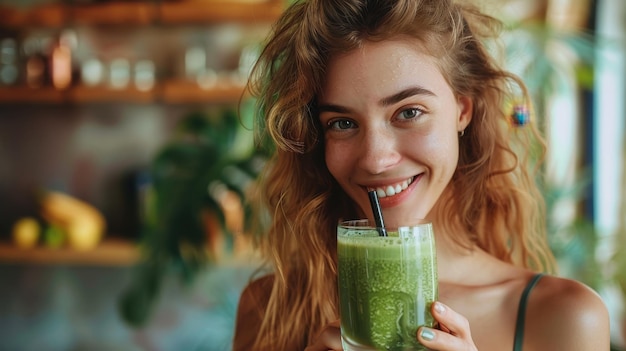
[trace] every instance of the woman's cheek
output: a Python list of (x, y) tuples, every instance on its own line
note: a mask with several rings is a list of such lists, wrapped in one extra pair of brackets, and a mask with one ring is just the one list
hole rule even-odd
[(337, 142), (331, 141), (326, 141), (325, 150), (325, 161), (328, 169), (332, 176), (340, 183), (342, 173), (346, 171), (341, 168), (342, 163), (344, 166), (349, 162), (349, 158), (346, 153), (345, 147), (342, 149)]

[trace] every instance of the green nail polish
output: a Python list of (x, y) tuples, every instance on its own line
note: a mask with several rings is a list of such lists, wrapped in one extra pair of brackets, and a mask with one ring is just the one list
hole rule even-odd
[(430, 341), (434, 339), (435, 338), (435, 334), (434, 333), (431, 329), (427, 328), (422, 328), (420, 334), (423, 339)]

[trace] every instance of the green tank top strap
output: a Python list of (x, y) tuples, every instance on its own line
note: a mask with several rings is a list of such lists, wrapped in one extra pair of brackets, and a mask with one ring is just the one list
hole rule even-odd
[(515, 331), (514, 344), (513, 351), (522, 351), (523, 341), (524, 336), (525, 320), (526, 310), (528, 297), (531, 291), (543, 275), (543, 273), (539, 273), (533, 277), (525, 288), (522, 294), (519, 305), (516, 323)]

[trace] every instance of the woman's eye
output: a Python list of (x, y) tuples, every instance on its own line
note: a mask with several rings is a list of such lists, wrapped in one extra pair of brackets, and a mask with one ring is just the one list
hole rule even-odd
[(423, 111), (417, 108), (409, 108), (411, 109), (407, 109), (400, 112), (399, 117), (402, 119), (413, 119), (420, 116), (423, 112)]
[(343, 119), (337, 119), (339, 120), (334, 120), (329, 122), (328, 125), (328, 129), (341, 130), (345, 130), (350, 129), (355, 127), (355, 123), (349, 120)]

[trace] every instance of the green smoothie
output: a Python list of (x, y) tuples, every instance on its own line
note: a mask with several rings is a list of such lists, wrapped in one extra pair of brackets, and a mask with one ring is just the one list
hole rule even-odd
[(346, 344), (353, 345), (357, 349), (396, 350), (427, 350), (416, 341), (416, 330), (423, 325), (433, 327), (435, 322), (430, 313), (430, 306), (437, 298), (437, 276), (435, 248), (432, 228), (429, 224), (427, 230), (420, 229), (421, 233), (411, 234), (388, 231), (388, 237), (382, 237), (374, 230), (356, 229), (340, 226), (338, 230), (338, 271), (342, 336)]

